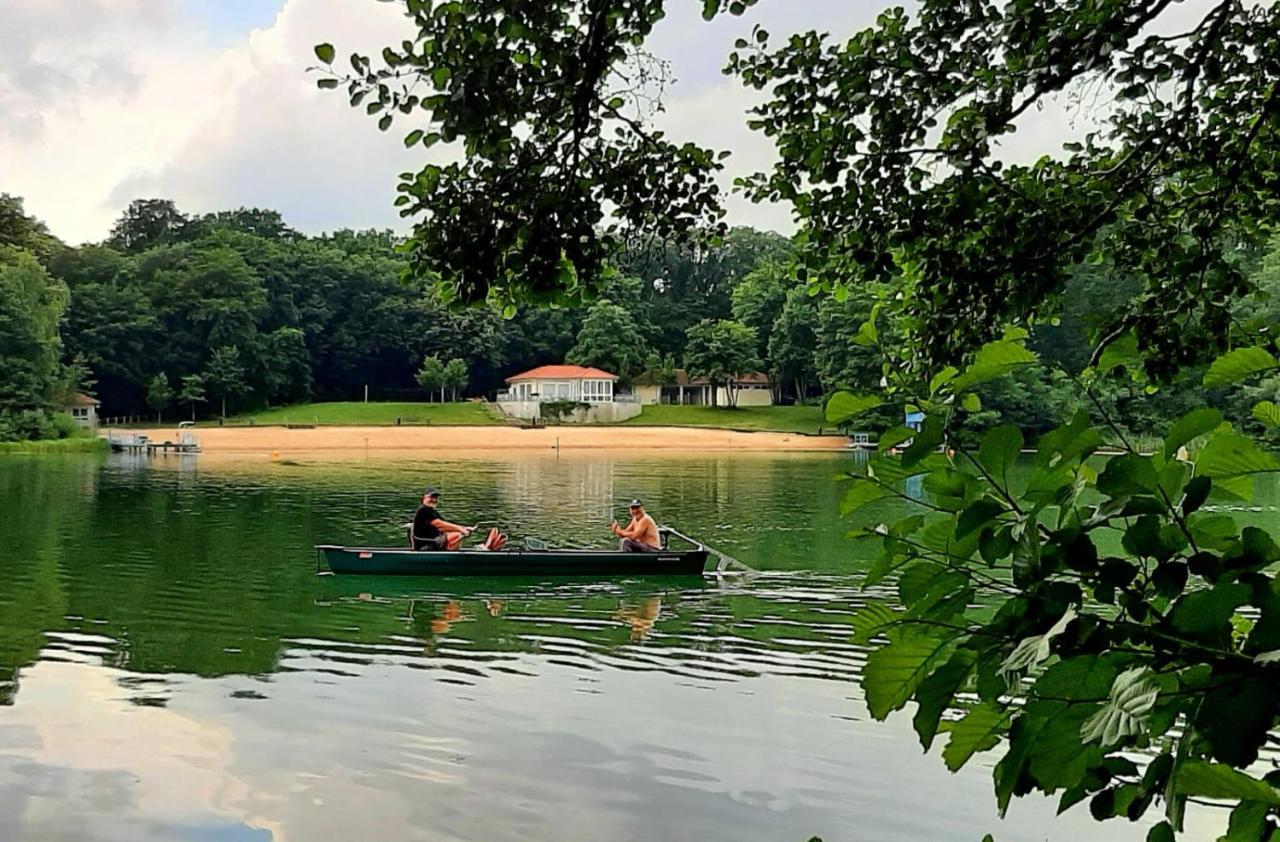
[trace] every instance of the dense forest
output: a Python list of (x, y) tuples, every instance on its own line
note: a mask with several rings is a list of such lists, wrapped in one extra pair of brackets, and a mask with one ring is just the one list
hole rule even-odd
[[(55, 436), (52, 411), (71, 390), (89, 391), (100, 399), (104, 416), (151, 413), (241, 411), (314, 399), (357, 400), (368, 386), (371, 399), (427, 399), (416, 377), (425, 358), (461, 359), (467, 367), (465, 395), (493, 395), (507, 375), (533, 366), (565, 360), (607, 368), (630, 380), (644, 373), (660, 380), (678, 366), (715, 375), (718, 354), (737, 360), (730, 368), (766, 371), (782, 402), (817, 401), (835, 388), (875, 386), (882, 375), (880, 358), (854, 340), (871, 307), (870, 299), (811, 294), (810, 286), (793, 280), (791, 242), (776, 234), (736, 227), (716, 244), (696, 247), (648, 243), (615, 254), (604, 295), (577, 310), (527, 308), (507, 317), (489, 307), (451, 308), (439, 303), (430, 284), (409, 277), (392, 232), (346, 231), (308, 237), (290, 228), (276, 211), (247, 209), (188, 216), (166, 200), (137, 200), (127, 207), (103, 243), (69, 248), (25, 212), (20, 199), (0, 193), (0, 439)], [(1009, 421), (1039, 432), (1084, 401), (1071, 376), (1087, 363), (1089, 330), (1135, 292), (1100, 266), (1078, 272), (1063, 296), (1060, 318), (1034, 328), (1032, 342), (1048, 366), (988, 386), (967, 422), (975, 431)], [(1104, 398), (1133, 432), (1144, 433), (1195, 405), (1237, 403), (1243, 408), (1280, 390), (1280, 381), (1230, 393), (1206, 394), (1192, 371), (1184, 382), (1149, 395), (1144, 386), (1104, 385)], [(1279, 240), (1268, 253), (1245, 257), (1264, 292), (1280, 285)], [(1242, 320), (1270, 315), (1280, 304), (1262, 299), (1240, 307)]]

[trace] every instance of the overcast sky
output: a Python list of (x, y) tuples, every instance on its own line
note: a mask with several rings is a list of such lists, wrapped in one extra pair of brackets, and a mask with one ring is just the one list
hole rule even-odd
[[(424, 164), (424, 150), (405, 151), (400, 139), (410, 126), (401, 122), (384, 135), (363, 112), (348, 108), (341, 93), (318, 91), (305, 68), (314, 62), (313, 45), (330, 40), (342, 56), (354, 50), (373, 52), (412, 35), (400, 4), (377, 0), (0, 0), (0, 190), (26, 198), (27, 210), (48, 223), (55, 234), (72, 243), (101, 240), (125, 205), (134, 198), (171, 198), (189, 214), (245, 206), (277, 209), (293, 227), (312, 233), (340, 227), (404, 227), (392, 206), (397, 173)], [(672, 136), (734, 151), (724, 180), (765, 168), (772, 159), (772, 144), (745, 128), (745, 112), (756, 95), (720, 72), (734, 39), (759, 22), (777, 36), (813, 28), (843, 36), (871, 24), (888, 0), (764, 0), (745, 18), (725, 17), (709, 24), (700, 19), (701, 0), (671, 0), (670, 12), (649, 46), (671, 62), (676, 79), (660, 121)], [(753, 205), (735, 196), (729, 202), (730, 222), (791, 231), (789, 208)], [(1057, 145), (1069, 121), (1056, 112), (1031, 116), (1024, 138), (1029, 149)]]
[[(128, 201), (141, 197), (171, 197), (188, 213), (255, 205), (279, 210), (290, 224), (309, 233), (341, 227), (403, 227), (392, 205), (397, 172), (423, 165), (424, 150), (405, 151), (400, 140), (407, 123), (383, 135), (362, 111), (349, 110), (341, 94), (318, 91), (304, 69), (313, 62), (312, 45), (331, 40), (343, 55), (354, 49), (375, 51), (410, 34), (401, 6), (376, 0), (0, 0), (0, 190), (24, 197), (29, 212), (46, 221), (55, 234), (72, 243), (101, 240)], [(778, 33), (811, 27), (845, 34), (870, 23), (883, 4), (875, 0), (766, 0), (751, 17), (704, 23), (699, 16), (700, 0), (677, 0), (651, 46), (670, 61), (677, 79), (661, 122), (673, 134), (734, 151), (732, 175), (756, 170), (769, 163), (771, 145), (744, 128), (744, 111), (752, 99), (740, 85), (719, 73), (733, 40), (759, 21)], [(736, 198), (729, 203), (732, 222), (790, 230), (787, 208), (756, 207)]]

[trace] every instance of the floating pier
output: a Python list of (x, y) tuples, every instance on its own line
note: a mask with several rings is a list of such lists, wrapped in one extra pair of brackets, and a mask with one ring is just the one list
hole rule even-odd
[(119, 435), (108, 432), (107, 439), (112, 451), (151, 455), (173, 452), (181, 454), (188, 453), (193, 454), (201, 451), (198, 439), (191, 433), (180, 433), (178, 441), (156, 441), (144, 434), (125, 434)]

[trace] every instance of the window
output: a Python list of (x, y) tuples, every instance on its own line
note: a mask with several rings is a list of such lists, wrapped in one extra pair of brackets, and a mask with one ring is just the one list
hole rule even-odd
[(80, 420), (88, 420), (88, 408), (77, 407), (79, 408), (73, 408), (72, 412), (73, 418)]
[(609, 402), (612, 398), (612, 385), (611, 381), (596, 380), (583, 380), (583, 400), (587, 402)]

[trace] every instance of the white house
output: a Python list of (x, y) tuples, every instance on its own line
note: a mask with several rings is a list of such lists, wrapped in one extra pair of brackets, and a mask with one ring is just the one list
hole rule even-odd
[(541, 417), (542, 404), (557, 401), (570, 401), (582, 405), (567, 415), (566, 420), (591, 423), (610, 423), (625, 420), (639, 414), (641, 408), (632, 396), (615, 395), (616, 375), (599, 369), (572, 365), (546, 365), (506, 378), (509, 389), (497, 395), (498, 407), (506, 414), (514, 418), (532, 420)]
[[(658, 384), (646, 375), (637, 378), (634, 389), (637, 399), (643, 404), (711, 405), (713, 388), (715, 392), (715, 404), (719, 406), (729, 406), (730, 402), (724, 386), (712, 386), (709, 380), (702, 378), (691, 378), (684, 369), (675, 369), (673, 384)], [(738, 407), (769, 406), (773, 404), (773, 395), (767, 375), (754, 371), (733, 380)]]

